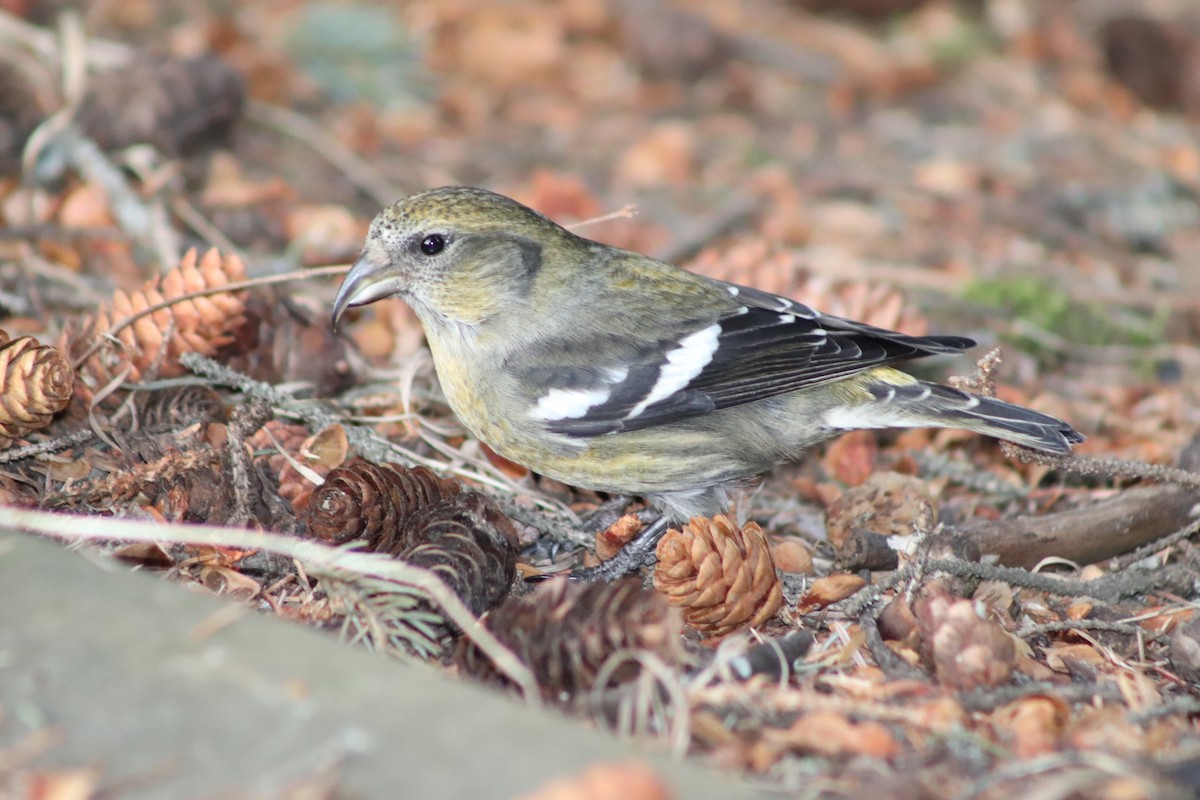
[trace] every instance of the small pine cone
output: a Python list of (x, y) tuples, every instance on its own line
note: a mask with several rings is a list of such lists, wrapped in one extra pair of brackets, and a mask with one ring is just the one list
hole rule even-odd
[(949, 596), (944, 593), (933, 592), (916, 600), (913, 609), (918, 626), (919, 652), (923, 661), (932, 668), (939, 682), (944, 686), (964, 691), (1001, 686), (1011, 680), (1017, 655), (1014, 639), (994, 620), (980, 616), (973, 601)]
[[(563, 579), (545, 581), (529, 594), (511, 598), (484, 619), (491, 632), (532, 670), (546, 697), (569, 697), (591, 688), (608, 658), (622, 651), (650, 651), (672, 665), (683, 661), (682, 626), (678, 611), (667, 604), (659, 594), (643, 589), (638, 579), (628, 579), (613, 583), (582, 584)], [(455, 658), (463, 672), (485, 681), (505, 682), (486, 655), (466, 637), (461, 638)], [(614, 683), (628, 682), (637, 676), (641, 667), (636, 660), (626, 660), (610, 676)]]
[(189, 58), (143, 55), (120, 67), (95, 75), (76, 115), (80, 127), (105, 150), (116, 150), (142, 143), (153, 144), (169, 157), (179, 157), (224, 143), (228, 138), (245, 102), (245, 85), (239, 74), (218, 56), (207, 54)]
[(654, 573), (654, 587), (666, 596), (669, 602), (683, 609), (685, 620), (694, 628), (711, 637), (722, 636), (745, 626), (759, 627), (773, 616), (781, 604), (782, 594), (765, 536), (758, 524), (750, 523), (740, 528), (723, 514), (710, 519), (695, 517), (682, 530), (670, 529), (657, 545), (658, 563)]
[(411, 531), (407, 545), (393, 554), (399, 559), (432, 571), (459, 597), (476, 616), (499, 604), (506, 597), (515, 576), (518, 534), (512, 523), (488, 497), (475, 491), (452, 496), (431, 507), (407, 524)]
[(399, 552), (408, 542), (410, 521), (415, 514), (459, 493), (462, 489), (457, 482), (439, 477), (424, 467), (408, 468), (391, 464), (376, 464), (359, 460), (331, 471), (323, 484), (314, 494), (306, 515), (307, 530), (310, 536), (338, 544), (366, 538), (366, 549), (378, 552)]
[(48, 425), (53, 415), (65, 408), (71, 399), (74, 382), (74, 374), (69, 361), (59, 350), (28, 336), (10, 340), (7, 334), (0, 330), (0, 448), (7, 447), (15, 438)]
[(138, 425), (145, 431), (180, 430), (197, 423), (224, 421), (227, 417), (225, 407), (218, 393), (208, 386), (192, 384), (173, 388), (137, 393)]
[[(82, 366), (81, 374), (89, 394), (103, 387), (127, 370), (126, 380), (137, 381), (149, 373), (161, 378), (183, 375), (184, 371), (178, 360), (183, 353), (194, 352), (207, 356), (233, 341), (233, 334), (243, 322), (245, 292), (224, 292), (183, 301), (158, 310), (117, 331), (114, 337), (121, 343), (107, 342)], [(191, 292), (225, 285), (245, 279), (245, 265), (235, 256), (221, 257), (216, 250), (210, 250), (200, 261), (192, 249), (175, 268), (146, 284), (141, 291), (130, 294), (120, 291), (114, 293), (110, 306), (104, 306), (78, 331), (64, 331), (63, 347), (74, 359), (81, 355), (97, 341), (106, 338), (111, 328), (131, 315), (165, 301), (179, 298)]]

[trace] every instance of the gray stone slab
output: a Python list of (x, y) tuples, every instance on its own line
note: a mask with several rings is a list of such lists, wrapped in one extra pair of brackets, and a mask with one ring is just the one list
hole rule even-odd
[(573, 774), (598, 761), (645, 758), (664, 776), (680, 798), (741, 798), (761, 795), (691, 763), (671, 762), (547, 710), (530, 709), (512, 698), (340, 644), (331, 636), (249, 611), (223, 627), (210, 624), (230, 613), (231, 604), (117, 565), (94, 562), (55, 543), (0, 530), (0, 748), (20, 740), (38, 727), (51, 726), (64, 740), (32, 763), (38, 767), (101, 765), (104, 785), (123, 798), (266, 797), (340, 759), (339, 787), (347, 796), (371, 798), (510, 798), (533, 790), (551, 777)]

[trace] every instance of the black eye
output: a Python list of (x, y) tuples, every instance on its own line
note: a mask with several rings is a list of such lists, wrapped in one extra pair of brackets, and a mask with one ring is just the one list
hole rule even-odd
[(421, 241), (420, 246), (421, 252), (428, 256), (432, 256), (441, 252), (445, 246), (445, 240), (443, 236), (439, 234), (432, 234), (427, 236)]

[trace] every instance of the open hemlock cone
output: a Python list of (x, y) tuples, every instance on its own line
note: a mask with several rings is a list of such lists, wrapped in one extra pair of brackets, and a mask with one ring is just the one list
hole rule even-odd
[(331, 471), (322, 486), (314, 493), (306, 519), (309, 535), (339, 545), (357, 539), (365, 539), (365, 549), (394, 554), (404, 547), (403, 532), (416, 514), (462, 491), (457, 482), (440, 477), (424, 467), (406, 468), (396, 464), (377, 464), (359, 460)]
[(387, 554), (435, 573), (477, 616), (505, 599), (515, 575), (518, 534), (514, 526), (490, 498), (477, 492), (463, 492), (458, 482), (440, 477), (424, 467), (407, 468), (396, 464), (376, 464), (360, 460), (332, 470), (310, 500), (305, 518), (308, 534), (337, 545), (362, 539), (362, 549)]
[(75, 375), (67, 358), (55, 347), (40, 344), (35, 338), (26, 336), (10, 340), (6, 332), (0, 331), (0, 449), (7, 448), (15, 438), (48, 425), (53, 415), (65, 408), (71, 399)]
[[(679, 664), (684, 658), (681, 636), (682, 626), (678, 611), (670, 607), (659, 594), (644, 589), (636, 578), (610, 583), (581, 584), (564, 579), (551, 579), (539, 585), (531, 594), (510, 598), (485, 619), (485, 624), (498, 639), (532, 670), (542, 692), (551, 697), (575, 697), (591, 688), (608, 659), (620, 653), (651, 652), (670, 664)], [(481, 680), (502, 683), (506, 681), (495, 669), (489, 657), (477, 648), (467, 636), (460, 640), (455, 659), (463, 671)], [(625, 683), (640, 674), (640, 661), (628, 657), (610, 674), (609, 685)]]
[(245, 104), (246, 88), (240, 74), (217, 55), (207, 54), (186, 58), (149, 54), (139, 56), (120, 66), (92, 76), (89, 89), (76, 114), (78, 124), (85, 133), (105, 150), (119, 150), (138, 144), (152, 144), (168, 157), (175, 158), (226, 144)]
[(516, 573), (517, 533), (511, 522), (489, 497), (476, 492), (466, 492), (446, 499), (427, 509), (409, 524), (406, 547), (394, 553), (397, 559), (429, 570), (439, 577), (464, 603), (477, 616), (499, 604), (507, 595)]
[(181, 354), (192, 352), (209, 357), (233, 340), (233, 334), (244, 322), (245, 292), (220, 292), (175, 303), (138, 319), (109, 336), (111, 330), (130, 316), (163, 302), (176, 299), (193, 292), (245, 280), (245, 267), (237, 256), (222, 257), (215, 249), (198, 259), (196, 251), (191, 249), (177, 266), (162, 276), (146, 283), (141, 290), (131, 293), (115, 291), (111, 301), (79, 327), (68, 326), (58, 344), (75, 361), (99, 341), (102, 346), (81, 365), (76, 390), (85, 402), (120, 376), (133, 383), (148, 377), (163, 378), (181, 376), (185, 371), (178, 361)]
[(658, 544), (654, 586), (674, 605), (681, 607), (687, 623), (708, 636), (722, 636), (744, 626), (759, 627), (773, 616), (782, 602), (782, 593), (764, 533), (758, 525), (752, 522), (740, 527), (723, 514), (709, 519), (694, 517), (682, 530), (670, 529)]

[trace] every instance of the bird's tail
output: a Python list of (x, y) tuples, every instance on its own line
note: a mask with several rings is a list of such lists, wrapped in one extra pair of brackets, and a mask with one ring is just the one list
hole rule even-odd
[[(872, 383), (864, 387), (875, 398), (856, 409), (861, 423), (844, 427), (938, 427), (962, 429), (994, 437), (1037, 450), (1055, 453), (1068, 453), (1073, 445), (1084, 441), (1085, 437), (1064, 421), (1037, 411), (993, 398), (975, 395), (949, 387), (921, 381), (896, 385), (889, 382)], [(873, 424), (861, 424), (865, 419), (878, 420)]]

